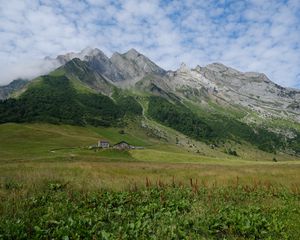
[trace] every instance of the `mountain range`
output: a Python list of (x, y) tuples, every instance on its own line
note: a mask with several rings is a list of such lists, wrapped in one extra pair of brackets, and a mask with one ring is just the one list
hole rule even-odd
[(134, 49), (131, 49), (125, 53), (115, 53), (109, 58), (99, 49), (88, 48), (78, 53), (71, 53), (60, 55), (55, 59), (47, 58), (47, 61), (53, 61), (58, 62), (60, 67), (49, 73), (31, 80), (18, 79), (6, 86), (0, 87), (0, 123), (11, 122), (34, 122), (38, 121), (54, 123), (65, 123), (79, 125), (124, 125), (128, 119), (134, 119), (138, 125), (154, 132), (162, 138), (162, 126), (172, 129), (197, 141), (201, 141), (217, 147), (229, 141), (241, 144), (246, 143), (254, 146), (264, 151), (274, 152), (282, 152), (296, 155), (300, 154), (300, 90), (282, 87), (271, 81), (264, 73), (248, 72), (241, 72), (220, 63), (213, 63), (203, 67), (197, 66), (192, 69), (183, 64), (176, 71), (167, 71), (160, 67), (148, 58)]

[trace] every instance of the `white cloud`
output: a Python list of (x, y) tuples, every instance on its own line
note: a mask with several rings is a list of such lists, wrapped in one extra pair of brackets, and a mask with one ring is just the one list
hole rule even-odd
[[(4, 63), (6, 62), (1, 60), (3, 59), (0, 59), (2, 65), (0, 66), (5, 70), (1, 73), (1, 77), (4, 79), (11, 79), (24, 78), (31, 79), (37, 76), (42, 75), (46, 73), (51, 69), (55, 69), (59, 66), (57, 62), (37, 59), (39, 60), (32, 59), (29, 61), (26, 59), (18, 59), (18, 63), (14, 65), (13, 66), (11, 62)], [(9, 71), (5, 71), (6, 68)]]
[(285, 86), (300, 86), (300, 15), (300, 3), (296, 0), (283, 1), (279, 0), (260, 1), (256, 0), (236, 1), (206, 1), (202, 0), (171, 1), (155, 0), (151, 1), (143, 0), (87, 0), (83, 1), (61, 0), (20, 0), (0, 1), (0, 84), (5, 84), (18, 77), (25, 77), (30, 78), (46, 72), (55, 67), (53, 64), (45, 63), (42, 59), (46, 56), (56, 57), (57, 55), (72, 51), (79, 51), (86, 47), (97, 47), (109, 55), (116, 51), (123, 52), (133, 47), (145, 54), (166, 69), (176, 69), (182, 61), (193, 67), (198, 64), (204, 65), (213, 62), (220, 62), (236, 68), (242, 71), (257, 71), (266, 73), (273, 81)]

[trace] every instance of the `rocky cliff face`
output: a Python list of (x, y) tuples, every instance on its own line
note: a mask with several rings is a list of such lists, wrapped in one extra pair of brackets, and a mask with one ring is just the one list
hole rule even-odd
[(147, 75), (152, 74), (161, 76), (165, 74), (166, 71), (158, 66), (153, 62), (149, 59), (135, 50), (136, 49), (132, 49), (127, 52), (123, 54), (118, 53), (114, 53), (110, 59), (113, 64), (117, 67), (127, 81), (130, 81), (139, 80)]
[(61, 55), (57, 57), (57, 59), (60, 63), (62, 65), (75, 58), (77, 58), (88, 63), (86, 64), (92, 69), (99, 74), (100, 74), (110, 80), (115, 82), (125, 80), (121, 73), (120, 73), (119, 69), (117, 69), (107, 56), (100, 50), (96, 48), (95, 49), (87, 48), (82, 51), (78, 53), (69, 53), (65, 55)]
[(183, 65), (176, 71), (168, 73), (167, 80), (169, 86), (176, 92), (188, 98), (192, 96), (200, 101), (205, 97), (216, 100), (219, 103), (224, 104), (237, 105), (248, 108), (257, 112), (266, 117), (291, 117), (299, 122), (300, 122), (300, 109), (299, 105), (300, 97), (300, 91), (295, 89), (284, 88), (274, 83), (263, 74), (250, 72), (243, 73), (219, 63), (215, 63), (202, 67), (198, 66), (194, 69), (190, 69), (184, 65)]
[(28, 82), (28, 80), (20, 79), (16, 79), (9, 84), (5, 86), (0, 86), (0, 100), (8, 98), (14, 91), (17, 91), (23, 88)]
[(113, 83), (108, 80), (96, 71), (95, 71), (84, 61), (82, 61), (78, 58), (74, 58), (61, 67), (65, 73), (68, 78), (75, 79), (80, 83), (88, 87), (94, 91), (99, 92), (105, 95), (109, 95), (112, 93), (113, 89)]
[(134, 49), (132, 49), (127, 52), (123, 54), (118, 53), (114, 53), (111, 58), (108, 58), (103, 52), (96, 48), (94, 49), (88, 48), (78, 53), (70, 53), (63, 55), (61, 55), (56, 58), (59, 62), (62, 65), (75, 58), (79, 59), (86, 62), (89, 67), (95, 71), (108, 79), (113, 82), (122, 82), (131, 83), (135, 81), (139, 80), (148, 74), (155, 74), (162, 75), (166, 72), (149, 59), (143, 55), (139, 53)]

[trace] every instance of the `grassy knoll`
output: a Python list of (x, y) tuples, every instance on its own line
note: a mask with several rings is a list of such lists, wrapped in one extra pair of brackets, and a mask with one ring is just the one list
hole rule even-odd
[(121, 140), (129, 141), (132, 144), (144, 146), (151, 143), (145, 141), (140, 137), (136, 137), (129, 133), (121, 134), (119, 133), (120, 129), (116, 128), (110, 128), (80, 127), (65, 125), (35, 124), (2, 124), (0, 127), (0, 161), (21, 160), (19, 161), (39, 159), (37, 160), (48, 159), (53, 159), (59, 157), (65, 157), (74, 153), (83, 153), (89, 155), (93, 155), (93, 151), (87, 151), (88, 146), (96, 144), (99, 139), (106, 139), (110, 140), (112, 144), (116, 143)]
[[(196, 145), (202, 153), (195, 153), (189, 148), (181, 148), (162, 140), (151, 138), (142, 130), (132, 124), (124, 128), (125, 134), (121, 134), (118, 128), (79, 127), (64, 125), (34, 124), (2, 124), (0, 128), (0, 239), (165, 239), (295, 239), (299, 236), (300, 214), (300, 161), (285, 155), (276, 155), (278, 162), (272, 161), (273, 155), (258, 151), (252, 156), (246, 145), (241, 145), (238, 152), (245, 151), (244, 155), (236, 157), (228, 155), (204, 145)], [(109, 139), (113, 144), (123, 139), (135, 145), (146, 146), (143, 150), (120, 151), (112, 150), (97, 151), (89, 150), (88, 146), (97, 142), (101, 138)]]

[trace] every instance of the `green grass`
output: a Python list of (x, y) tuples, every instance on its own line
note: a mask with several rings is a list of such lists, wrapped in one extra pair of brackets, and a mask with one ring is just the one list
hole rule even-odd
[(59, 68), (49, 73), (50, 76), (58, 77), (59, 76), (64, 76), (66, 73), (65, 69), (62, 67)]
[[(128, 142), (133, 145), (146, 147), (142, 150), (134, 150), (129, 152), (136, 161), (165, 162), (182, 162), (186, 163), (191, 162), (195, 163), (208, 162), (227, 164), (232, 163), (246, 163), (250, 161), (261, 162), (272, 162), (273, 154), (266, 153), (252, 147), (250, 145), (233, 143), (227, 146), (237, 150), (239, 157), (232, 156), (225, 154), (223, 148), (211, 149), (208, 145), (191, 140), (173, 130), (166, 127), (160, 129), (167, 135), (167, 140), (150, 137), (147, 132), (139, 126), (138, 122), (129, 121), (128, 126), (123, 128), (101, 127), (81, 127), (66, 125), (36, 124), (4, 124), (0, 125), (0, 161), (10, 162), (15, 161), (61, 159), (72, 154), (78, 155), (84, 158), (97, 158), (99, 155), (88, 149), (89, 146), (96, 144), (99, 139), (108, 139), (112, 145), (123, 140)], [(278, 163), (297, 160), (294, 157), (282, 154), (276, 156)], [(179, 139), (179, 144), (175, 145), (175, 138)], [(125, 134), (121, 134), (119, 130), (124, 130)], [(160, 126), (150, 125), (155, 128), (160, 128)], [(149, 119), (147, 124), (153, 124)]]
[(71, 126), (63, 125), (32, 124), (25, 124), (20, 127), (20, 125), (14, 124), (4, 124), (0, 126), (0, 139), (1, 143), (0, 148), (1, 154), (0, 161), (35, 159), (36, 157), (43, 158), (51, 156), (51, 150), (54, 149), (86, 146), (96, 142), (99, 136), (98, 135), (83, 128)]
[(118, 128), (89, 128), (96, 133), (97, 133), (103, 137), (103, 138), (108, 139), (114, 144), (123, 140), (133, 145), (142, 146), (150, 145), (149, 144), (149, 142), (140, 136), (134, 135), (126, 130), (125, 129), (125, 134), (121, 134), (119, 133), (120, 129)]
[(129, 161), (133, 160), (134, 162), (134, 159), (131, 154), (127, 151), (122, 151), (114, 149), (109, 149), (105, 150), (101, 150), (96, 154), (99, 156), (103, 156), (101, 157), (108, 158), (111, 162), (112, 160), (125, 161)]
[(125, 134), (120, 134), (119, 132), (122, 128), (88, 127), (81, 127), (66, 125), (36, 124), (17, 124), (9, 123), (0, 125), (0, 161), (21, 160), (29, 160), (46, 158), (47, 159), (56, 157), (61, 155), (63, 156), (69, 152), (72, 153), (74, 152), (86, 154), (93, 154), (93, 152), (86, 149), (90, 146), (97, 143), (99, 139), (108, 139), (112, 145), (122, 140), (126, 141), (133, 145), (142, 146), (150, 145), (151, 141), (143, 140), (142, 136), (135, 137), (125, 129)]
[[(183, 136), (167, 127), (163, 129), (168, 135), (168, 141), (148, 136), (146, 131), (135, 122), (128, 120), (128, 124), (125, 128), (84, 127), (44, 124), (0, 124), (0, 239), (140, 239), (295, 239), (299, 236), (300, 202), (300, 161), (288, 155), (276, 155), (278, 162), (272, 162), (273, 155), (252, 148), (244, 144), (231, 146), (236, 148), (240, 156), (236, 157), (224, 153), (222, 149), (212, 149), (208, 146), (188, 139), (184, 140), (197, 147), (178, 146), (173, 142), (176, 135), (183, 143)], [(146, 149), (125, 151), (111, 150), (89, 150), (88, 146), (96, 144), (99, 139), (108, 139), (112, 144), (124, 140), (134, 145), (143, 146)], [(126, 134), (119, 134), (122, 128)], [(201, 153), (196, 153), (195, 149), (200, 149)]]

